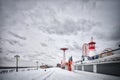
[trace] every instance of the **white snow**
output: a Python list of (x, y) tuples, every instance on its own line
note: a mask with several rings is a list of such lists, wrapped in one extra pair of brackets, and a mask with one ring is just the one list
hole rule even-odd
[(48, 70), (47, 68), (45, 72), (45, 69), (34, 70), (26, 71), (12, 72), (10, 73), (0, 74), (0, 80), (119, 80), (120, 78), (120, 77), (116, 76), (107, 75), (103, 74), (92, 73), (90, 72), (78, 71), (74, 71), (72, 72), (58, 68), (49, 68)]

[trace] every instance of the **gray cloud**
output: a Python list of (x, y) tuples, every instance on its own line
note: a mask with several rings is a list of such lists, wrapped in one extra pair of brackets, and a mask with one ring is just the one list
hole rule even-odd
[(46, 53), (44, 52), (33, 51), (36, 53), (26, 55), (25, 57), (27, 57), (31, 60), (38, 59), (42, 59), (40, 58), (46, 55)]
[(87, 32), (89, 29), (89, 32), (92, 28), (97, 26), (98, 25), (100, 24), (98, 22), (90, 21), (85, 19), (81, 19), (76, 22), (70, 19), (69, 19), (65, 20), (65, 22), (63, 24), (58, 21), (57, 22), (59, 23), (54, 23), (52, 24), (56, 24), (56, 25), (48, 27), (44, 27), (44, 30), (43, 27), (39, 27), (42, 29), (39, 29), (44, 31), (42, 32), (48, 32), (46, 33), (53, 34), (66, 35), (77, 34), (79, 32)]
[[(109, 28), (108, 27), (103, 27), (101, 26), (101, 28), (98, 28), (96, 29), (97, 31), (95, 31), (95, 28), (94, 31), (91, 33), (96, 36), (96, 37), (100, 39), (104, 39), (104, 40), (111, 40), (112, 41), (113, 40), (113, 41), (120, 41), (120, 35), (119, 35), (120, 34), (120, 31), (119, 30), (120, 30), (120, 27), (119, 26), (113, 26)], [(97, 29), (98, 29), (98, 30)]]
[(81, 46), (76, 42), (73, 43), (74, 48), (78, 50), (82, 50), (82, 46)]
[[(0, 57), (1, 63), (6, 62), (13, 62), (14, 61), (14, 57), (10, 57), (7, 55), (8, 56), (4, 56)], [(3, 62), (3, 60), (4, 60), (4, 61)]]
[(72, 45), (68, 44), (64, 45), (68, 47), (70, 51), (71, 51), (80, 50), (78, 51), (82, 50), (82, 46), (79, 46), (81, 45), (76, 42), (73, 42)]
[(10, 39), (9, 40), (7, 39), (4, 40), (13, 46), (17, 44), (20, 46), (23, 46), (19, 41)]
[[(12, 32), (9, 31), (8, 33), (17, 38), (24, 40), (26, 40), (26, 37), (21, 36)], [(15, 43), (16, 43), (16, 42), (15, 41)]]
[(45, 47), (49, 46), (47, 44), (43, 43), (41, 43), (41, 46)]
[(119, 40), (120, 42), (120, 24), (119, 26), (115, 26), (113, 29), (112, 33), (110, 37), (110, 39), (115, 40)]
[(55, 59), (57, 58), (52, 55), (45, 55), (50, 59)]
[(12, 54), (21, 53), (17, 51), (7, 50), (7, 53), (11, 54), (12, 52)]
[[(13, 46), (18, 45), (22, 47), (24, 44), (22, 44), (19, 40), (13, 39), (8, 39), (10, 38), (6, 39), (5, 39), (4, 35), (3, 38), (0, 38), (0, 44), (2, 45), (6, 44), (6, 42)], [(0, 47), (2, 47), (1, 45)]]
[(2, 53), (2, 48), (0, 48), (0, 53)]

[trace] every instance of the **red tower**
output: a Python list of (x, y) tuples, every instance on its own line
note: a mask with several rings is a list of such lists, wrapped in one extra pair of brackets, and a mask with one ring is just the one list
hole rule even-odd
[(65, 67), (66, 61), (65, 51), (69, 49), (67, 48), (60, 48), (60, 50), (63, 50), (63, 60), (61, 61), (62, 67)]
[(91, 42), (88, 43), (89, 55), (89, 57), (96, 55), (95, 48), (95, 44), (97, 43), (93, 42), (93, 37), (91, 37)]
[(97, 43), (93, 42), (93, 37), (91, 37), (91, 42), (87, 43), (89, 44), (89, 50), (94, 50), (95, 48), (95, 44)]

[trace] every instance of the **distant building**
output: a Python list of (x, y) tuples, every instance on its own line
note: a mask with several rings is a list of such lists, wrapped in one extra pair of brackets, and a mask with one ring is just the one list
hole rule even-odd
[(43, 69), (48, 68), (52, 68), (54, 66), (42, 65), (39, 67)]
[(61, 64), (58, 63), (56, 66), (57, 67), (61, 67)]

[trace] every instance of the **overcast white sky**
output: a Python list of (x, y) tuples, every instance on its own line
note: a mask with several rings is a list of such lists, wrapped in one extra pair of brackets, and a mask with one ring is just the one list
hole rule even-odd
[(67, 60), (72, 55), (74, 61), (79, 60), (81, 57), (82, 51), (81, 53), (81, 48), (84, 43), (88, 43), (89, 42), (91, 37), (93, 37), (95, 42), (96, 42), (96, 50), (98, 54), (103, 51), (103, 49), (107, 48), (111, 48), (113, 49), (117, 48), (120, 43), (120, 7), (120, 0), (0, 0), (0, 66), (15, 66), (15, 60), (14, 55), (18, 54), (19, 55), (20, 55), (19, 65), (22, 66), (31, 66), (37, 64), (35, 63), (38, 59), (40, 66), (43, 62), (44, 64), (55, 65), (61, 62), (63, 54), (63, 52), (59, 49), (62, 47), (66, 47), (70, 49), (66, 52), (66, 56)]

